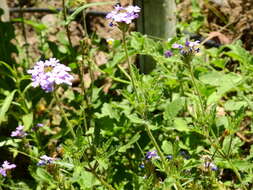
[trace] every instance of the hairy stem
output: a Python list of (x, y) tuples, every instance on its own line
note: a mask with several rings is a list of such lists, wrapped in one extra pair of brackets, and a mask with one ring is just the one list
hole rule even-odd
[[(66, 23), (67, 19), (67, 10), (65, 4), (65, 0), (62, 0), (63, 15), (65, 23)], [(68, 40), (71, 48), (73, 48), (72, 41), (71, 42), (70, 32), (69, 28), (67, 24), (65, 24), (65, 28), (67, 35)]]
[(139, 95), (138, 97), (138, 92), (136, 86), (134, 78), (134, 75), (130, 61), (128, 52), (126, 42), (126, 33), (123, 29), (123, 45), (127, 60), (128, 68), (129, 68), (130, 76), (132, 84), (133, 87), (137, 98), (138, 102), (140, 102)]
[(65, 111), (63, 109), (58, 95), (55, 89), (53, 93), (53, 94), (55, 98), (56, 102), (59, 107), (61, 113), (67, 125), (67, 126), (69, 129), (73, 137), (76, 138), (75, 131), (74, 133), (73, 127), (66, 115)]
[(197, 94), (200, 104), (201, 110), (201, 114), (203, 118), (205, 111), (204, 113), (205, 108), (204, 110), (204, 105), (201, 97), (200, 92), (196, 83), (195, 78), (193, 73), (193, 69), (191, 63), (187, 64), (189, 65), (189, 69), (192, 82), (192, 83), (194, 87), (196, 95)]

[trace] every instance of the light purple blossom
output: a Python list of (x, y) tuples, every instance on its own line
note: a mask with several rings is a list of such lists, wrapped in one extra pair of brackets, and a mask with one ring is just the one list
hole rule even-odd
[(53, 163), (54, 160), (55, 162), (56, 158), (49, 157), (45, 155), (43, 155), (42, 157), (41, 155), (39, 162), (36, 164), (39, 166), (45, 165)]
[(16, 168), (16, 165), (15, 164), (11, 164), (7, 161), (4, 161), (3, 165), (2, 163), (2, 167), (0, 167), (0, 174), (5, 177), (7, 174), (6, 172), (9, 170), (14, 169), (12, 168)]
[(155, 159), (159, 159), (160, 157), (158, 155), (156, 150), (152, 150), (154, 151), (150, 151), (146, 153), (146, 159), (150, 159), (154, 158)]
[(70, 68), (62, 64), (58, 60), (54, 58), (50, 58), (50, 59), (43, 62), (44, 61), (39, 61), (35, 64), (34, 68), (27, 71), (28, 73), (32, 75), (32, 86), (35, 87), (41, 86), (40, 87), (47, 92), (50, 92), (54, 90), (55, 86), (55, 85), (66, 84), (71, 86), (72, 84), (73, 76), (68, 73), (72, 70)]
[(22, 138), (26, 136), (28, 134), (26, 133), (25, 133), (23, 129), (24, 129), (24, 126), (20, 125), (15, 129), (17, 130), (13, 131), (12, 130), (11, 137), (18, 137)]
[(111, 26), (115, 25), (112, 23), (123, 23), (130, 24), (132, 21), (133, 20), (139, 17), (140, 8), (138, 6), (134, 6), (122, 7), (120, 5), (116, 5), (114, 8), (114, 10), (107, 14), (106, 17), (107, 19), (111, 19), (113, 21), (110, 23), (110, 27)]

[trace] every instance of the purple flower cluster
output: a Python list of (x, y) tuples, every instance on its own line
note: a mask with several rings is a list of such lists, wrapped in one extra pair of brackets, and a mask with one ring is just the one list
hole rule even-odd
[(190, 55), (196, 53), (198, 53), (200, 50), (198, 46), (199, 46), (200, 41), (197, 41), (199, 40), (193, 42), (186, 40), (185, 45), (177, 44), (173, 44), (172, 47), (176, 49), (179, 49), (181, 54), (184, 55)]
[(107, 19), (111, 19), (113, 21), (110, 24), (110, 26), (113, 26), (114, 24), (114, 22), (119, 23), (123, 23), (130, 24), (132, 21), (133, 20), (139, 17), (140, 8), (137, 6), (133, 6), (123, 7), (119, 5), (116, 5), (114, 8), (114, 10), (107, 14), (106, 17)]
[(36, 164), (39, 166), (45, 165), (53, 163), (54, 160), (55, 162), (56, 158), (49, 157), (45, 155), (43, 155), (42, 157), (41, 155), (39, 162)]
[(17, 130), (13, 131), (12, 130), (11, 137), (18, 137), (22, 138), (26, 136), (28, 134), (24, 132), (24, 126), (20, 125), (15, 129)]
[(0, 168), (0, 174), (5, 177), (7, 175), (7, 171), (12, 169), (17, 167), (16, 166), (15, 164), (11, 164), (7, 161), (4, 161), (4, 162)]
[(154, 158), (155, 159), (159, 159), (160, 157), (158, 155), (156, 150), (152, 150), (154, 151), (150, 151), (146, 153), (146, 159), (150, 159)]
[(28, 73), (32, 75), (32, 83), (33, 87), (37, 87), (39, 86), (44, 90), (47, 92), (50, 92), (54, 90), (55, 85), (66, 84), (71, 86), (72, 84), (73, 76), (68, 73), (68, 72), (72, 71), (70, 70), (72, 69), (58, 62), (60, 61), (54, 58), (50, 58), (49, 60), (44, 61), (40, 61), (36, 63), (33, 69), (27, 71)]

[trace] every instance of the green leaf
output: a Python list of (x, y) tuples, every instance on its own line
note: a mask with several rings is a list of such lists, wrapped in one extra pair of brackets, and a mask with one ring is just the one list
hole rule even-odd
[(242, 42), (240, 41), (238, 41), (234, 43), (229, 45), (223, 46), (223, 49), (227, 47), (232, 51), (225, 52), (224, 54), (227, 55), (233, 59), (240, 62), (241, 63), (245, 65), (248, 65), (253, 63), (253, 56), (246, 50), (242, 47)]
[(216, 88), (216, 92), (212, 93), (208, 98), (207, 103), (209, 105), (216, 102), (217, 101), (226, 93), (228, 92), (237, 86), (242, 80), (243, 79), (242, 76), (234, 73), (225, 74), (220, 72), (214, 71), (211, 72), (207, 72), (209, 73), (202, 75), (199, 80), (205, 84), (206, 84), (217, 87)]
[(43, 30), (47, 29), (46, 25), (42, 24), (42, 23), (31, 20), (28, 20), (20, 18), (11, 19), (14, 20), (12, 21), (19, 22), (23, 22), (28, 25), (32, 26), (35, 30), (39, 31), (43, 31)]
[(100, 113), (96, 113), (96, 115), (99, 119), (100, 118), (104, 117), (109, 116), (110, 119), (116, 119), (117, 121), (121, 118), (120, 117), (118, 113), (116, 108), (115, 110), (114, 106), (113, 108), (111, 104), (105, 103), (104, 103), (101, 111), (102, 111), (101, 115)]
[(182, 118), (175, 118), (174, 123), (175, 129), (181, 132), (189, 132), (190, 130), (190, 128), (188, 126), (186, 121)]
[(223, 127), (228, 128), (229, 124), (228, 118), (225, 116), (221, 116), (223, 117), (217, 117), (216, 122), (217, 127), (225, 126)]
[(173, 117), (176, 117), (180, 111), (184, 106), (184, 100), (181, 98), (179, 98), (171, 102), (166, 106), (164, 114), (164, 119), (166, 120), (170, 120), (175, 118)]
[(73, 169), (74, 167), (74, 165), (70, 163), (62, 161), (56, 161), (58, 160), (54, 161), (54, 165), (55, 164), (68, 169)]
[(6, 63), (2, 61), (0, 61), (0, 65), (2, 65), (9, 70), (12, 76), (11, 76), (8, 74), (6, 75), (10, 76), (11, 78), (16, 76), (16, 72), (11, 68), (11, 66)]
[(12, 101), (13, 101), (14, 96), (17, 90), (12, 91), (8, 96), (7, 96), (3, 102), (3, 103), (0, 109), (0, 124), (4, 121), (5, 121), (6, 112), (7, 112), (10, 106)]
[(31, 113), (24, 115), (22, 118), (22, 120), (26, 130), (30, 129), (31, 125), (32, 127), (33, 119), (33, 113)]
[(75, 182), (80, 183), (78, 184), (82, 187), (86, 187), (83, 189), (94, 189), (92, 188), (96, 185), (99, 185), (100, 184), (99, 182), (93, 174), (84, 170), (85, 169), (81, 166), (75, 166), (74, 172), (73, 174), (72, 181)]
[(240, 171), (248, 171), (252, 169), (253, 169), (253, 165), (252, 162), (244, 160), (232, 160), (232, 163), (234, 167), (235, 167)]
[(41, 180), (49, 184), (53, 184), (54, 180), (53, 178), (45, 169), (41, 168), (37, 168), (36, 173), (36, 174), (39, 179), (40, 180)]
[(131, 148), (131, 145), (138, 141), (140, 137), (140, 134), (138, 133), (133, 137), (132, 138), (126, 145), (120, 147), (118, 151), (121, 152), (126, 152), (127, 149)]
[(21, 142), (21, 139), (8, 139), (10, 140), (5, 140), (0, 142), (0, 147), (7, 146), (18, 147), (18, 143)]
[(223, 86), (233, 86), (237, 83), (242, 80), (242, 77), (240, 75), (233, 73), (225, 74), (220, 72), (214, 71), (213, 71), (205, 74), (200, 77), (200, 81), (206, 84), (210, 84), (209, 85), (222, 87)]
[(173, 144), (170, 142), (165, 140), (164, 142), (163, 140), (162, 146), (163, 147), (161, 147), (165, 154), (168, 154), (173, 155)]
[(225, 110), (230, 111), (240, 110), (242, 107), (246, 107), (248, 105), (247, 102), (243, 101), (236, 101), (230, 100), (226, 102), (224, 106)]
[(68, 17), (66, 22), (65, 25), (68, 25), (71, 21), (75, 19), (75, 18), (79, 13), (85, 9), (89, 8), (90, 7), (104, 5), (111, 4), (115, 4), (116, 2), (111, 1), (109, 2), (99, 2), (86, 4), (78, 8), (73, 12), (75, 13), (73, 13)]

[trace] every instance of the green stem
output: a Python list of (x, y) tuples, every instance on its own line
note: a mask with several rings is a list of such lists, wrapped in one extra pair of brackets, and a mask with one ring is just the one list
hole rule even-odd
[[(123, 44), (127, 60), (127, 63), (129, 68), (131, 81), (138, 101), (138, 103), (142, 103), (141, 102), (139, 98), (138, 93), (134, 79), (134, 74), (132, 70), (132, 67), (130, 63), (129, 56), (127, 48), (126, 39), (126, 30), (124, 29), (122, 30), (123, 34)], [(160, 157), (166, 172), (167, 174), (168, 172), (168, 168), (166, 162), (166, 160), (161, 150), (158, 145), (158, 144), (153, 135), (147, 123), (144, 124), (144, 125), (148, 135), (152, 143), (156, 149), (158, 154)], [(142, 118), (146, 119), (145, 118), (145, 115)], [(145, 111), (144, 110), (144, 115), (145, 113)]]
[(76, 136), (74, 132), (72, 124), (71, 124), (66, 115), (66, 114), (61, 105), (60, 100), (57, 94), (56, 90), (54, 90), (53, 93), (54, 96), (57, 104), (59, 107), (61, 113), (67, 125), (67, 126), (69, 129), (73, 137), (76, 138)]
[[(67, 21), (67, 10), (65, 4), (65, 0), (62, 0), (63, 14), (64, 20), (66, 24)], [(71, 48), (73, 48), (73, 47), (70, 35), (70, 31), (68, 27), (69, 26), (65, 24), (65, 28), (67, 35), (68, 40)]]
[(91, 171), (91, 172), (102, 184), (110, 190), (117, 190), (115, 189), (108, 183), (95, 172), (92, 170)]
[(109, 189), (110, 190), (117, 190), (115, 189), (108, 183), (96, 173), (95, 169), (92, 167), (86, 154), (85, 154), (83, 155), (85, 160), (87, 161), (89, 169), (88, 171), (92, 173), (101, 183), (103, 185)]
[(156, 149), (159, 156), (160, 157), (163, 164), (164, 168), (167, 174), (168, 172), (168, 168), (166, 163), (166, 159), (165, 159), (164, 155), (161, 150), (152, 133), (148, 125), (149, 124), (146, 124), (144, 125), (148, 135), (151, 140), (152, 143)]
[(195, 79), (193, 72), (192, 66), (190, 62), (188, 65), (189, 65), (189, 69), (191, 77), (191, 78), (195, 91), (197, 94), (200, 104), (202, 115), (203, 118), (205, 111), (204, 113), (205, 108), (204, 110), (204, 105), (202, 99), (197, 85)]
[(24, 15), (21, 0), (19, 0), (20, 15), (21, 21), (22, 34), (24, 38), (25, 43), (24, 48), (25, 46), (25, 52), (27, 61), (29, 64), (29, 56), (30, 58), (29, 54), (29, 50), (28, 47), (29, 43), (28, 45), (27, 34), (25, 28)]
[(132, 84), (133, 87), (138, 101), (139, 103), (140, 101), (138, 94), (138, 93), (134, 79), (134, 75), (131, 64), (130, 63), (129, 55), (128, 53), (126, 41), (126, 34), (125, 30), (122, 31), (123, 35), (123, 45), (127, 60), (127, 63), (129, 68), (130, 76)]
[[(231, 162), (228, 158), (227, 160), (229, 163), (232, 169), (235, 173), (240, 183), (243, 184), (243, 180), (242, 180), (241, 176), (236, 167), (235, 168), (232, 162), (231, 164)], [(247, 190), (246, 186), (244, 184), (242, 188), (245, 190)]]
[(90, 97), (90, 104), (92, 104), (93, 93), (94, 83), (95, 79), (93, 69), (93, 61), (89, 59), (88, 61), (89, 73), (91, 81), (91, 85), (90, 88), (91, 86)]
[(41, 160), (36, 157), (30, 155), (26, 153), (16, 149), (12, 148), (9, 149), (12, 150), (21, 154), (28, 157), (38, 161)]

